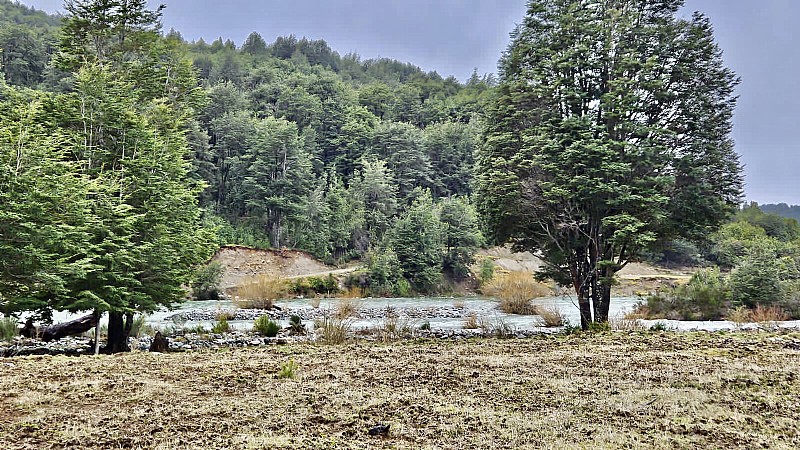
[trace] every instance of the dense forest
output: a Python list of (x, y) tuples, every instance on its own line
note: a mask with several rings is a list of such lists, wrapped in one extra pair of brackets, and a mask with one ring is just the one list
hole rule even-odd
[[(340, 55), (323, 40), (251, 33), (241, 45), (228, 40), (186, 42), (177, 30), (161, 30), (162, 7), (149, 11), (144, 0), (117, 2), (66, 0), (64, 17), (54, 17), (7, 0), (0, 0), (0, 138), (2, 147), (0, 304), (3, 312), (69, 310), (109, 311), (114, 329), (120, 330), (134, 315), (182, 300), (185, 287), (219, 245), (302, 249), (331, 264), (360, 259), (367, 270), (355, 282), (374, 296), (446, 291), (453, 283), (469, 278), (476, 250), (482, 245), (510, 243), (543, 257), (542, 277), (577, 289), (583, 324), (606, 321), (614, 275), (630, 261), (645, 259), (665, 263), (718, 264), (730, 270), (755, 259), (747, 244), (724, 247), (747, 221), (778, 242), (796, 243), (796, 223), (757, 218), (746, 208), (718, 234), (716, 229), (733, 215), (741, 199), (741, 168), (729, 137), (738, 79), (722, 63), (709, 21), (699, 14), (689, 20), (674, 19), (680, 0), (624, 13), (588, 8), (565, 11), (555, 1), (530, 2), (528, 20), (514, 32), (497, 77), (475, 73), (465, 82), (392, 59), (361, 59), (357, 54)], [(587, 25), (580, 32), (593, 48), (560, 26), (578, 16), (585, 24), (623, 23), (615, 45), (599, 37), (600, 28)], [(771, 255), (796, 264), (796, 245), (771, 244)]]

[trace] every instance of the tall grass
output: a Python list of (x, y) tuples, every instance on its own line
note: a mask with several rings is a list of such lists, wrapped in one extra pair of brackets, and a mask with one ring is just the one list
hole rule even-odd
[(537, 305), (533, 308), (536, 315), (538, 315), (543, 326), (550, 328), (563, 326), (566, 320), (565, 315), (557, 305)]
[(788, 320), (789, 317), (781, 307), (777, 306), (764, 306), (757, 304), (755, 308), (750, 311), (750, 317), (752, 321), (759, 324), (763, 328), (774, 329), (778, 329), (778, 322)]
[(290, 286), (287, 280), (277, 277), (269, 275), (262, 275), (251, 278), (242, 285), (236, 289), (236, 297), (233, 302), (239, 307), (246, 309), (271, 309), (275, 300), (286, 297), (289, 292)]
[(361, 306), (361, 302), (349, 298), (345, 298), (339, 300), (336, 305), (335, 312), (335, 316), (339, 319), (345, 319), (356, 316)]
[(351, 321), (334, 317), (324, 317), (315, 321), (315, 331), (317, 335), (317, 341), (323, 344), (332, 345), (337, 345), (345, 343), (347, 340), (349, 331), (351, 326)]
[(18, 323), (15, 318), (9, 317), (0, 318), (0, 340), (7, 341), (12, 341), (19, 333)]
[(506, 274), (498, 275), (484, 285), (481, 289), (484, 294), (490, 296), (497, 298), (500, 302), (500, 307), (503, 312), (510, 314), (535, 314), (536, 312), (531, 302), (535, 298), (545, 297), (551, 294), (552, 290), (546, 285), (536, 281), (530, 273), (524, 272), (511, 272)]

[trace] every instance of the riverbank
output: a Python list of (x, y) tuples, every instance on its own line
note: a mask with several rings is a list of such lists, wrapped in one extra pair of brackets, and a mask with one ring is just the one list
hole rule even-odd
[[(800, 333), (740, 333), (612, 333), (538, 337), (522, 340), (417, 340), (383, 344), (360, 342), (342, 346), (296, 344), (164, 354), (139, 353), (81, 358), (36, 356), (0, 360), (0, 447), (8, 450), (34, 448), (85, 449), (126, 448), (214, 449), (279, 448), (633, 448), (799, 448)], [(391, 426), (387, 437), (370, 436), (367, 431), (378, 423)], [(281, 369), (295, 377), (280, 378)], [(291, 360), (295, 370), (285, 370)]]

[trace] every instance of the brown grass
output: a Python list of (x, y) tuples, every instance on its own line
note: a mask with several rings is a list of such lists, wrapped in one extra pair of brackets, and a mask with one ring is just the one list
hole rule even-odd
[(565, 316), (558, 306), (554, 305), (534, 305), (534, 313), (539, 316), (542, 324), (546, 327), (562, 327), (565, 323)]
[(235, 290), (234, 304), (240, 308), (249, 309), (271, 309), (275, 300), (285, 298), (289, 292), (289, 283), (284, 279), (268, 275), (263, 275), (250, 278), (242, 285)]
[(789, 320), (789, 316), (781, 307), (777, 306), (765, 307), (760, 304), (750, 311), (750, 317), (751, 321), (759, 324), (760, 326), (772, 329), (778, 326), (777, 322)]
[[(387, 345), (360, 343), (334, 347), (296, 344), (258, 348), (164, 354), (137, 353), (94, 357), (31, 357), (6, 359), (0, 366), (0, 445), (4, 450), (47, 449), (91, 450), (116, 448), (181, 449), (443, 448), (447, 449), (526, 448), (799, 448), (800, 352), (791, 346), (800, 344), (800, 334), (749, 333), (745, 334), (687, 333), (633, 334), (610, 333), (515, 340), (407, 341)], [(295, 379), (276, 376), (290, 358), (303, 370)], [(391, 425), (389, 437), (370, 437), (366, 431), (379, 422)]]
[(344, 319), (354, 317), (356, 316), (361, 306), (361, 302), (348, 298), (343, 298), (338, 301), (336, 305), (335, 312), (335, 316), (340, 319)]
[(535, 280), (531, 274), (526, 272), (509, 272), (511, 273), (497, 275), (480, 289), (486, 295), (497, 298), (500, 302), (500, 307), (502, 311), (511, 314), (535, 314), (535, 311), (531, 303), (532, 299), (548, 296), (552, 294), (552, 289), (548, 286)]
[(641, 320), (642, 318), (629, 313), (628, 314), (609, 317), (609, 328), (616, 331), (643, 331), (649, 329)]
[(463, 328), (466, 329), (476, 329), (480, 328), (480, 327), (477, 314), (474, 312), (472, 312), (465, 317)]
[(751, 322), (751, 316), (750, 311), (747, 307), (743, 305), (729, 311), (726, 318), (728, 321), (733, 322), (737, 329), (742, 329), (744, 324)]
[(358, 286), (352, 286), (344, 290), (340, 297), (348, 299), (360, 299), (364, 298), (364, 292), (362, 288)]

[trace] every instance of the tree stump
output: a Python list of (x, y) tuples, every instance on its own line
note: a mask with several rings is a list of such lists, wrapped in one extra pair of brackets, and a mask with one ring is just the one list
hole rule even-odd
[(162, 335), (160, 331), (157, 331), (150, 346), (149, 351), (154, 352), (167, 353), (169, 350), (169, 342), (167, 338)]

